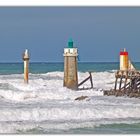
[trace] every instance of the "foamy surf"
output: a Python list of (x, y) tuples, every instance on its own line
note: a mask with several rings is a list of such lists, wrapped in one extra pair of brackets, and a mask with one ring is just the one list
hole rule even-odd
[[(103, 90), (113, 88), (115, 79), (113, 71), (109, 72), (98, 72), (92, 73), (93, 79), (94, 89), (86, 90), (74, 91), (63, 87), (63, 72), (52, 72), (44, 74), (30, 74), (29, 84), (25, 85), (23, 81), (23, 74), (0, 75), (0, 133), (25, 133), (31, 130), (39, 133), (43, 132), (45, 133), (54, 132), (63, 130), (67, 130), (79, 128), (92, 128), (97, 127), (104, 124), (123, 123), (130, 124), (135, 123), (139, 123), (140, 113), (140, 104), (139, 99), (132, 99), (125, 97), (111, 97), (103, 96)], [(79, 82), (86, 78), (89, 74), (87, 73), (78, 72)], [(88, 100), (79, 101), (75, 101), (75, 97), (76, 98), (80, 96), (88, 96)], [(90, 83), (86, 82), (83, 86), (85, 87), (89, 87)]]

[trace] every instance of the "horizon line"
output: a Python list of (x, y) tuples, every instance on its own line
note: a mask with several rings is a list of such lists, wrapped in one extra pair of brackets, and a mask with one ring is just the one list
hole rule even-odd
[[(119, 63), (119, 61), (78, 61), (78, 63)], [(28, 63), (65, 63), (62, 61), (31, 61)], [(0, 62), (1, 64), (4, 63), (24, 63), (22, 62), (18, 62), (20, 61), (14, 62), (10, 62), (6, 61), (8, 62)], [(133, 61), (135, 62), (131, 62), (134, 63), (140, 63), (140, 61)]]

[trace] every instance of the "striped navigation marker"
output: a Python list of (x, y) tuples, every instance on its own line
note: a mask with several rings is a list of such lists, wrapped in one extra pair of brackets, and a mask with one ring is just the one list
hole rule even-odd
[(27, 48), (23, 54), (24, 68), (24, 82), (27, 83), (28, 83), (28, 79), (29, 67), (29, 56)]

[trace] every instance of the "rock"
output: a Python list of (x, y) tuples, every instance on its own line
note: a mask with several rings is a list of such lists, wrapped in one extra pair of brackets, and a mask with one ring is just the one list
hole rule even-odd
[(86, 100), (84, 99), (88, 98), (88, 96), (83, 96), (75, 98), (75, 100), (81, 101), (82, 100)]

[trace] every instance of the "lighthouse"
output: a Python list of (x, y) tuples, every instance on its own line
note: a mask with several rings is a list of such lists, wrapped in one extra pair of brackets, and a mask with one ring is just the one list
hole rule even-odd
[(124, 47), (124, 50), (120, 52), (120, 70), (128, 70), (129, 66), (129, 62), (128, 53)]
[(73, 41), (71, 38), (68, 42), (68, 44), (67, 48), (64, 48), (64, 55), (63, 53), (64, 59), (64, 81), (63, 86), (71, 89), (76, 90), (78, 89), (78, 83), (77, 68), (77, 60), (78, 52), (77, 48), (74, 48), (73, 45)]

